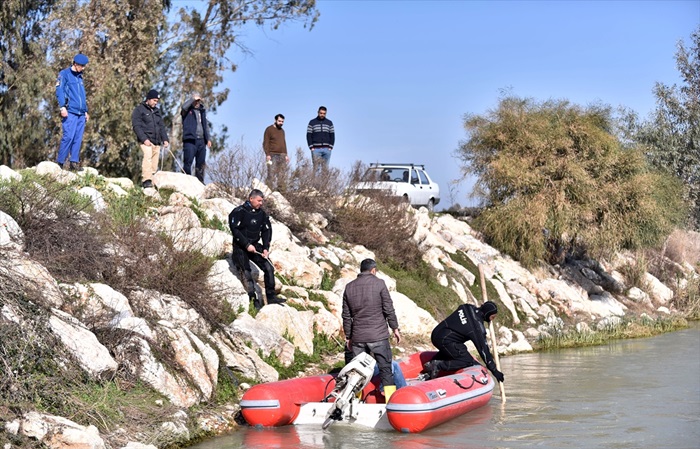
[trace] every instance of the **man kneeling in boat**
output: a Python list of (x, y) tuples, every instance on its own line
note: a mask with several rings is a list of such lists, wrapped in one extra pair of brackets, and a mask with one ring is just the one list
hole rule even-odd
[(500, 382), (504, 382), (504, 375), (497, 369), (486, 341), (486, 329), (483, 323), (493, 320), (498, 312), (496, 304), (491, 301), (487, 301), (479, 308), (469, 304), (460, 305), (457, 309), (434, 328), (431, 335), (431, 341), (439, 351), (433, 360), (425, 364), (425, 368), (431, 379), (437, 377), (439, 371), (454, 371), (474, 365), (479, 364), (470, 354), (465, 344), (468, 341), (472, 341), (482, 359), (495, 378)]

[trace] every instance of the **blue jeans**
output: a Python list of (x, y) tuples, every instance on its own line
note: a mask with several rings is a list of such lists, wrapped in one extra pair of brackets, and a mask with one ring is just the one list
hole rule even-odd
[[(407, 386), (407, 383), (398, 363), (398, 362), (392, 360), (392, 372), (395, 386), (397, 390), (403, 387)], [(377, 376), (379, 373), (379, 369), (378, 365), (375, 365), (373, 376)], [(383, 390), (383, 383), (379, 385)]]
[(183, 146), (184, 156), (183, 160), (184, 164), (184, 170), (186, 174), (191, 175), (192, 162), (196, 160), (195, 176), (204, 184), (204, 170), (206, 162), (206, 151), (207, 147), (204, 139), (197, 139), (193, 141), (191, 140), (183, 141)]
[(330, 161), (331, 155), (331, 149), (327, 147), (322, 147), (320, 148), (314, 148), (312, 152), (311, 151), (313, 165), (315, 170), (317, 170), (323, 167), (327, 169)]
[(76, 163), (80, 162), (80, 152), (86, 120), (86, 116), (68, 113), (68, 117), (62, 118), (62, 137), (57, 158), (57, 163), (62, 166), (65, 162), (66, 158), (70, 155), (70, 161)]

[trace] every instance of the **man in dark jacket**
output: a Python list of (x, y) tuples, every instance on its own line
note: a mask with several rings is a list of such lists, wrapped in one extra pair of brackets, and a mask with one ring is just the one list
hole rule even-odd
[(343, 326), (346, 337), (346, 347), (351, 349), (355, 357), (364, 351), (373, 354), (378, 366), (381, 380), (384, 386), (385, 397), (387, 401), (396, 388), (392, 372), (392, 355), (387, 324), (392, 329), (398, 345), (401, 339), (398, 323), (391, 298), (384, 281), (376, 277), (377, 269), (376, 261), (370, 259), (364, 259), (359, 267), (361, 271), (356, 280), (348, 283), (344, 291), (342, 312)]
[(333, 122), (326, 118), (327, 112), (327, 108), (321, 105), (318, 110), (318, 114), (316, 118), (312, 119), (307, 126), (307, 132), (306, 136), (308, 145), (311, 151), (312, 159), (315, 171), (323, 168), (327, 170), (335, 140), (335, 134)]
[(181, 112), (183, 132), (184, 172), (191, 176), (191, 169), (193, 161), (196, 161), (195, 176), (204, 184), (204, 173), (206, 162), (206, 150), (212, 146), (206, 114), (206, 111), (202, 103), (201, 95), (195, 92), (181, 107)]
[(74, 58), (71, 66), (60, 71), (56, 83), (56, 96), (62, 119), (62, 136), (56, 161), (62, 169), (67, 159), (70, 155), (70, 171), (79, 171), (80, 153), (85, 126), (89, 118), (86, 96), (83, 80), (83, 71), (89, 60), (85, 54), (77, 54)]
[(142, 186), (145, 188), (153, 187), (152, 178), (158, 169), (158, 163), (161, 145), (168, 146), (169, 142), (167, 131), (157, 106), (159, 102), (159, 94), (157, 90), (152, 89), (147, 93), (146, 100), (135, 108), (132, 114), (132, 127), (136, 135), (143, 154), (142, 167)]
[(431, 362), (426, 363), (425, 367), (431, 378), (436, 377), (439, 371), (455, 371), (478, 363), (471, 355), (465, 346), (466, 341), (472, 341), (482, 359), (488, 368), (499, 382), (503, 382), (505, 376), (497, 369), (486, 341), (486, 331), (484, 323), (492, 320), (497, 315), (497, 307), (495, 303), (487, 301), (479, 308), (469, 304), (460, 305), (455, 311), (436, 326), (431, 335), (431, 341), (439, 351)]
[(272, 232), (271, 224), (267, 213), (261, 209), (264, 199), (263, 192), (254, 188), (250, 193), (247, 201), (242, 205), (235, 208), (229, 215), (229, 224), (233, 237), (233, 248), (232, 259), (240, 271), (244, 274), (249, 296), (255, 308), (259, 309), (263, 307), (263, 301), (256, 296), (255, 283), (252, 277), (250, 263), (251, 261), (263, 271), (266, 296), (268, 304), (279, 304), (286, 301), (282, 298), (276, 298), (275, 288), (274, 268), (268, 258)]

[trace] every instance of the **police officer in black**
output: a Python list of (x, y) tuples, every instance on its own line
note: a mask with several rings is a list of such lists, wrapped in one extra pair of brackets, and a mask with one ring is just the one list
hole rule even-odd
[(486, 341), (486, 330), (484, 323), (492, 320), (498, 312), (496, 304), (488, 300), (479, 308), (469, 304), (460, 305), (455, 311), (436, 326), (431, 335), (431, 341), (439, 351), (431, 362), (426, 363), (425, 368), (431, 378), (435, 378), (439, 371), (453, 371), (478, 364), (468, 351), (465, 344), (468, 340), (472, 341), (482, 359), (495, 378), (500, 382), (504, 382), (504, 375), (497, 369)]
[(250, 299), (252, 300), (255, 308), (259, 310), (263, 305), (262, 300), (257, 297), (255, 290), (255, 283), (251, 274), (250, 261), (254, 263), (263, 271), (266, 295), (268, 304), (278, 304), (284, 302), (284, 299), (278, 299), (275, 294), (275, 287), (274, 268), (268, 259), (269, 250), (272, 234), (271, 224), (267, 213), (261, 209), (264, 199), (264, 194), (259, 190), (253, 189), (250, 193), (247, 201), (242, 205), (235, 208), (229, 215), (229, 224), (233, 237), (233, 249), (232, 258), (237, 267), (244, 274)]

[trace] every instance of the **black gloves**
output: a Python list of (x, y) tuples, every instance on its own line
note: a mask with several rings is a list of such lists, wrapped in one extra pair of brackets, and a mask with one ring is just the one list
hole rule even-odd
[(497, 382), (504, 382), (504, 377), (503, 373), (494, 368), (492, 371), (493, 376), (499, 381)]
[(504, 380), (504, 376), (502, 372), (498, 371), (498, 370), (494, 361), (490, 360), (486, 365), (493, 375), (499, 382), (503, 382)]

